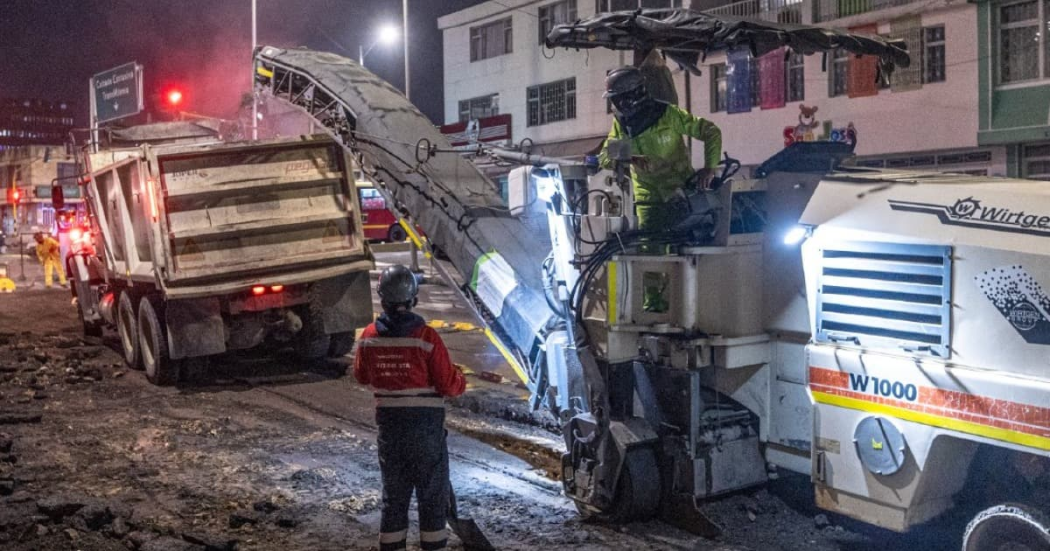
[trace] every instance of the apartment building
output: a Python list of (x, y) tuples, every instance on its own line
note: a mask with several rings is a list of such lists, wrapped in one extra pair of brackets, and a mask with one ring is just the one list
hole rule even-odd
[(1007, 172), (1011, 176), (1045, 180), (1050, 180), (1050, 49), (1050, 39), (1045, 31), (1050, 12), (1050, 4), (1033, 0), (1011, 1), (994, 1), (978, 0), (976, 4), (978, 27), (975, 52), (972, 58), (979, 68), (978, 83), (979, 126), (978, 143), (984, 147), (1005, 147), (1007, 159)]
[[(978, 142), (978, 5), (942, 0), (750, 0), (722, 5), (716, 0), (516, 0), (502, 0), (483, 3), (438, 19), (444, 36), (446, 123), (484, 123), (487, 117), (510, 115), (510, 141), (531, 140), (541, 152), (566, 156), (581, 155), (596, 148), (610, 128), (612, 114), (602, 94), (606, 72), (633, 61), (633, 53), (603, 50), (545, 50), (541, 40), (553, 25), (605, 11), (641, 7), (690, 7), (714, 13), (781, 22), (816, 24), (904, 38), (912, 54), (912, 66), (896, 71), (886, 84), (876, 84), (874, 60), (833, 53), (812, 56), (790, 55), (781, 50), (753, 60), (746, 50), (712, 55), (702, 62), (702, 76), (691, 75), (676, 67), (673, 72), (681, 106), (699, 116), (711, 119), (722, 128), (724, 149), (747, 166), (757, 165), (795, 139), (844, 139), (855, 131), (860, 164), (871, 166), (1006, 174), (1007, 148), (1001, 144)], [(694, 163), (700, 162), (700, 148), (694, 148)]]

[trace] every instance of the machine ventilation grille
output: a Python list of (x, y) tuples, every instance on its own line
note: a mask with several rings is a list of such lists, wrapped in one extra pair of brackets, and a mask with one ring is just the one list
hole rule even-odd
[(816, 309), (817, 342), (850, 343), (867, 348), (889, 348), (947, 358), (950, 354), (951, 306), (951, 246), (914, 245), (868, 242), (838, 242), (822, 247), (819, 252), (821, 261)]

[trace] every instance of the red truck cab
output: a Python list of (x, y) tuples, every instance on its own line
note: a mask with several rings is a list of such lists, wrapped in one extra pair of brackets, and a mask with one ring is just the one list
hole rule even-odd
[(358, 180), (356, 186), (361, 206), (364, 237), (370, 241), (380, 241), (399, 242), (404, 241), (407, 237), (405, 230), (400, 226), (394, 214), (389, 210), (385, 199), (374, 187), (371, 182)]

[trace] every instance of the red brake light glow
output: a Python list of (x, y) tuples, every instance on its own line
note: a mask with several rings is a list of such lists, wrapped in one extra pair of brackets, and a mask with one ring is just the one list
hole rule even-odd
[(270, 287), (270, 290), (275, 293), (279, 293), (279, 292), (283, 291), (283, 285), (274, 285)]
[(258, 286), (253, 286), (251, 291), (253, 295), (258, 296), (263, 295), (266, 291), (266, 287), (260, 285)]

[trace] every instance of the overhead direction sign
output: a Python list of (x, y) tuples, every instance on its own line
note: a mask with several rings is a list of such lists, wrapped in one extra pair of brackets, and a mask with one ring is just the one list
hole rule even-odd
[(131, 62), (95, 75), (91, 79), (91, 86), (92, 106), (97, 124), (137, 114), (143, 110), (143, 97), (142, 68), (136, 62)]

